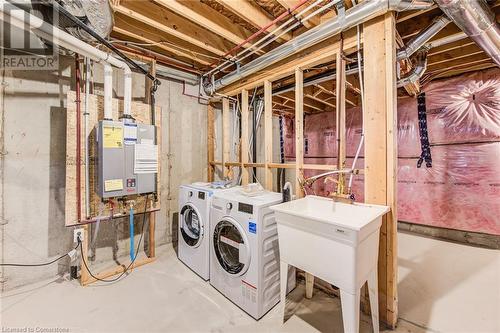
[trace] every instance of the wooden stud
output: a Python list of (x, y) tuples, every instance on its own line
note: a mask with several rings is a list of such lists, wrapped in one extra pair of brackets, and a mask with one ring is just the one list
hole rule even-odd
[[(106, 271), (98, 273), (99, 274), (94, 274), (97, 278), (101, 279), (105, 279), (122, 273), (129, 265), (130, 264), (124, 264), (117, 266)], [(130, 265), (129, 271), (133, 269), (155, 261), (157, 259), (154, 257), (147, 257), (145, 258), (136, 260), (131, 266)], [(85, 286), (97, 281), (99, 281), (93, 277), (89, 277), (85, 282), (81, 282), (82, 286)]]
[(272, 163), (273, 159), (273, 152), (272, 119), (272, 83), (269, 81), (264, 81), (264, 123), (265, 161), (264, 161), (266, 166), (265, 169), (264, 185), (266, 189), (272, 191), (273, 187), (273, 176), (271, 168), (269, 167), (269, 163)]
[[(145, 77), (145, 99), (145, 104), (150, 104), (151, 102), (151, 90), (153, 83), (153, 81), (147, 77)], [(149, 74), (150, 74), (154, 77), (156, 77), (156, 60), (152, 59), (150, 63)]]
[(247, 90), (242, 90), (241, 95), (242, 96), (241, 101), (241, 159), (240, 157), (241, 165), (241, 184), (246, 186), (249, 182), (249, 174), (248, 170), (244, 164), (249, 162), (249, 99)]
[(380, 320), (386, 323), (390, 328), (395, 328), (398, 314), (397, 297), (397, 222), (396, 179), (397, 156), (396, 79), (396, 56), (395, 19), (393, 13), (388, 13), (364, 24), (364, 45), (365, 97), (366, 103), (364, 107), (365, 141), (365, 201), (369, 203), (387, 205), (391, 207), (391, 211), (383, 219), (380, 236), (378, 270), (379, 292), (379, 304)]
[(149, 214), (149, 240), (148, 247), (149, 251), (148, 256), (150, 258), (154, 258), (156, 253), (155, 251), (156, 247), (155, 246), (155, 236), (156, 216), (156, 212), (152, 212), (150, 213)]
[(207, 158), (208, 162), (207, 169), (207, 179), (210, 183), (214, 181), (214, 165), (211, 165), (211, 162), (214, 161), (215, 155), (215, 112), (213, 107), (211, 103), (207, 107), (207, 138), (208, 136), (207, 145)]
[(295, 140), (296, 178), (295, 187), (296, 197), (299, 198), (303, 197), (304, 194), (299, 181), (300, 176), (304, 161), (303, 153), (304, 144), (303, 121), (304, 110), (303, 109), (303, 73), (302, 69), (298, 68), (295, 71)]
[[(336, 128), (337, 150), (337, 167), (339, 170), (344, 169), (346, 157), (346, 84), (345, 61), (343, 57), (342, 42), (340, 45), (339, 51), (336, 56)], [(343, 173), (339, 173), (338, 178), (339, 184), (337, 188), (337, 194), (344, 194), (345, 177)]]
[(230, 161), (230, 102), (228, 98), (223, 98), (222, 101), (222, 149), (223, 157), (222, 155), (223, 169), (223, 174), (224, 178), (228, 177), (229, 173), (229, 166), (225, 164)]

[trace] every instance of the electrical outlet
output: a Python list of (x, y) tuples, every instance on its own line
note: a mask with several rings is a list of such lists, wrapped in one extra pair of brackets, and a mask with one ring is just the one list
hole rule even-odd
[(74, 229), (74, 242), (77, 243), (78, 241), (78, 236), (82, 242), (84, 239), (84, 232), (83, 228), (76, 228), (78, 229)]

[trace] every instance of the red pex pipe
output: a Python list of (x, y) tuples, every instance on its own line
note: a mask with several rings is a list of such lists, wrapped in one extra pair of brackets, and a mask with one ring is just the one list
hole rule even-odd
[[(293, 11), (294, 11), (298, 8), (310, 0), (302, 0), (287, 10), (272, 21), (250, 36), (232, 49), (225, 53), (222, 57), (223, 58), (224, 58), (229, 55), (230, 55), (235, 51), (239, 49), (245, 44), (269, 29), (269, 27), (282, 20), (286, 17), (291, 15)], [(209, 67), (211, 67), (219, 63), (220, 63), (220, 59), (219, 62), (210, 64)]]
[(81, 79), (79, 58), (78, 53), (75, 57), (75, 79), (76, 101), (75, 99), (76, 107), (76, 167), (76, 197), (77, 221), (80, 222), (81, 220), (81, 116), (80, 118), (81, 108), (80, 92), (81, 88)]

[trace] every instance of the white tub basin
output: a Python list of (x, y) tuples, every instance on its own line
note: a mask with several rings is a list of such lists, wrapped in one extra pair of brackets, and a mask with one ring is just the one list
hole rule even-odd
[(368, 282), (370, 302), (374, 332), (378, 332), (378, 316), (377, 263), (380, 227), (383, 215), (389, 211), (389, 207), (356, 203), (350, 204), (335, 202), (331, 199), (315, 196), (308, 196), (304, 198), (269, 207), (275, 212), (278, 229), (278, 235), (280, 254), (281, 288), (281, 302), (285, 305), (287, 272), (289, 265), (295, 266), (336, 286), (340, 289), (344, 331), (350, 333), (357, 333), (359, 329), (359, 315), (360, 289), (364, 283)]
[(334, 284), (340, 288), (345, 288), (353, 293), (360, 284), (365, 283), (367, 275), (377, 264), (379, 232), (382, 216), (389, 211), (389, 207), (385, 206), (356, 203), (351, 204), (336, 202), (331, 199), (317, 196), (307, 196), (303, 198), (269, 207), (275, 212), (277, 222), (280, 253), (280, 260), (297, 267)]

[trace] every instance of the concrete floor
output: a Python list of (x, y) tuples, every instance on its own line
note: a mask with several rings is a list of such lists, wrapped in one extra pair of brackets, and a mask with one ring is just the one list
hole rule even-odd
[[(64, 277), (32, 285), (3, 294), (1, 298), (1, 320), (2, 332), (7, 332), (6, 328), (23, 328), (68, 329), (72, 332), (238, 332), (342, 332), (340, 301), (317, 291), (312, 300), (303, 299), (304, 289), (302, 284), (289, 295), (286, 309), (291, 318), (283, 325), (279, 304), (258, 322), (252, 319), (178, 261), (171, 245), (158, 248), (159, 259), (154, 263), (137, 269), (118, 283), (80, 287), (76, 281), (69, 281)], [(399, 289), (400, 319), (397, 332), (500, 332), (500, 252), (470, 247), (400, 233), (399, 244), (400, 267), (399, 272)], [(368, 317), (362, 317), (361, 332), (371, 332), (371, 325)]]

